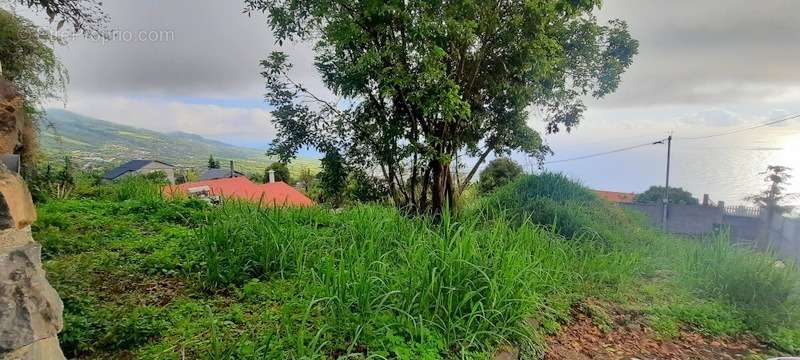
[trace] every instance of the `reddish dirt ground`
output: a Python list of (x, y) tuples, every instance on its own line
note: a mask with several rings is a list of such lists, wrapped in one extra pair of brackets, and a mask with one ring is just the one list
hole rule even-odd
[(682, 331), (676, 339), (661, 339), (639, 319), (636, 314), (613, 314), (613, 330), (605, 332), (596, 326), (588, 315), (576, 310), (574, 314), (574, 323), (564, 326), (559, 334), (548, 339), (548, 352), (545, 356), (545, 360), (623, 359), (747, 359), (764, 352), (766, 348), (753, 337), (725, 338), (710, 338), (694, 332)]

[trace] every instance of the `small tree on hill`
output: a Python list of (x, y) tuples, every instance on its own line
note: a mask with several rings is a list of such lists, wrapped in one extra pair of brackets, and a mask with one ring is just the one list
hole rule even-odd
[(780, 216), (792, 212), (796, 206), (788, 204), (789, 201), (797, 198), (798, 194), (786, 193), (786, 186), (789, 185), (791, 177), (791, 168), (783, 166), (768, 166), (766, 171), (759, 173), (765, 176), (764, 180), (768, 185), (766, 189), (756, 194), (746, 197), (745, 200), (750, 201), (765, 211), (765, 225), (761, 235), (757, 241), (757, 247), (762, 250), (768, 248), (769, 244), (769, 229), (775, 216)]
[(288, 168), (285, 163), (278, 162), (274, 162), (265, 169), (264, 178), (265, 183), (269, 181), (269, 172), (270, 170), (274, 171), (275, 181), (280, 181), (288, 183), (290, 180), (290, 173)]
[(210, 169), (218, 169), (220, 168), (220, 164), (219, 161), (214, 159), (213, 155), (210, 155), (208, 161), (207, 167)]
[[(691, 193), (679, 187), (670, 187), (669, 192), (669, 204), (692, 205), (699, 205), (699, 200), (693, 197)], [(635, 201), (639, 203), (662, 203), (664, 198), (665, 190), (665, 186), (651, 186), (648, 190), (636, 196)]]
[(493, 191), (493, 190), (510, 182), (522, 174), (523, 170), (521, 166), (509, 158), (498, 158), (491, 161), (481, 173), (479, 179), (479, 190), (485, 193)]
[(309, 168), (305, 167), (303, 167), (300, 172), (298, 181), (303, 184), (303, 188), (304, 192), (308, 192), (310, 187), (312, 183), (315, 179)]

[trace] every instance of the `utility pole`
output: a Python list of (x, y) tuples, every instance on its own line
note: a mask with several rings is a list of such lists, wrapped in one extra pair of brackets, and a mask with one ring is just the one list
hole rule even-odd
[(665, 232), (668, 228), (668, 218), (669, 198), (669, 194), (670, 186), (669, 188), (670, 172), (671, 148), (672, 134), (667, 139), (667, 153), (666, 174), (665, 193), (663, 203), (663, 208), (662, 227)]

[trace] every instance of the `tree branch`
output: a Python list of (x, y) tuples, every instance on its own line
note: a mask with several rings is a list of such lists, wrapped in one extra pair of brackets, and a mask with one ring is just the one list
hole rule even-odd
[(463, 183), (459, 185), (458, 195), (460, 196), (462, 194), (482, 163), (484, 162), (487, 156), (491, 153), (492, 149), (491, 147), (487, 146), (487, 148), (481, 155), (478, 160), (464, 179)]

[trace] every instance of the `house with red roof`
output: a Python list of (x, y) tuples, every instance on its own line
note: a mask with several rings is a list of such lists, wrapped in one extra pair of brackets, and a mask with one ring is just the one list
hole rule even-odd
[(166, 196), (174, 196), (178, 194), (193, 196), (201, 196), (209, 198), (236, 199), (258, 203), (264, 206), (290, 207), (299, 206), (313, 206), (314, 202), (301, 192), (281, 181), (259, 184), (253, 182), (246, 177), (231, 177), (225, 178), (199, 181), (167, 186), (163, 190)]
[(636, 193), (629, 193), (617, 192), (598, 190), (593, 191), (602, 199), (617, 203), (632, 203), (635, 201)]

